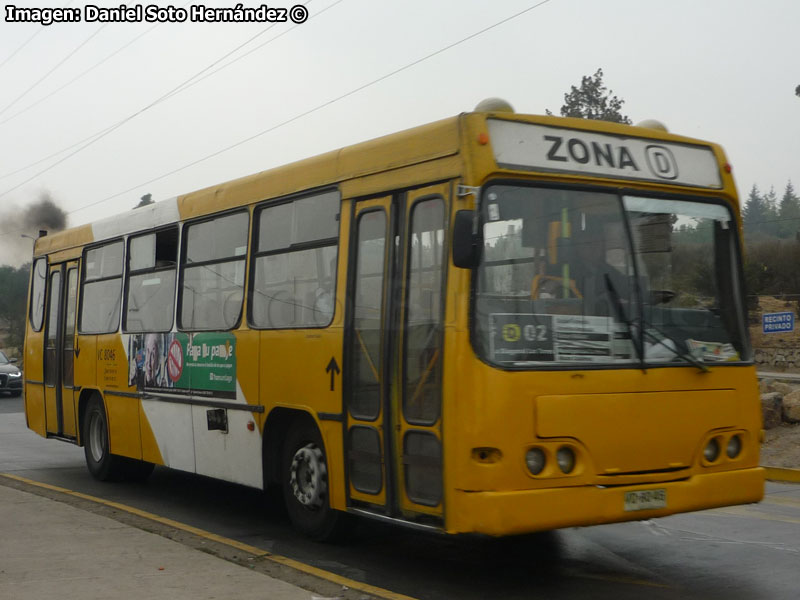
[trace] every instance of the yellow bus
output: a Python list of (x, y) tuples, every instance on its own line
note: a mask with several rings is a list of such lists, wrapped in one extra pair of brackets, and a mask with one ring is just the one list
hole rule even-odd
[(434, 532), (499, 535), (649, 518), (706, 508), (761, 500), (764, 473), (759, 467), (760, 407), (743, 303), (739, 205), (729, 164), (720, 146), (671, 134), (654, 123), (638, 127), (598, 121), (518, 114), (498, 104), (146, 206), (121, 215), (39, 238), (35, 244), (25, 347), (25, 406), (28, 427), (40, 435), (84, 446), (88, 468), (96, 479), (146, 478), (155, 464), (264, 489), (281, 489), (294, 526), (316, 540), (335, 538), (357, 514)]

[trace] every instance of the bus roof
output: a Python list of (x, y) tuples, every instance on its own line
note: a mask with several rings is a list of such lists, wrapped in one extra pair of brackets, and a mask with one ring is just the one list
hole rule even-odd
[[(715, 156), (714, 164), (725, 163), (721, 148), (713, 144), (671, 134), (660, 130), (585, 119), (518, 114), (509, 112), (466, 113), (377, 138), (316, 156), (218, 184), (170, 199), (161, 201), (85, 225), (58, 232), (36, 240), (34, 257), (154, 228), (185, 219), (198, 217), (268, 199), (277, 198), (311, 189), (333, 185), (375, 174), (395, 171), (447, 157), (457, 158), (468, 148), (481, 171), (519, 168), (503, 164), (492, 148), (497, 133), (493, 131), (492, 143), (488, 143), (488, 138), (478, 142), (479, 132), (485, 133), (491, 122), (513, 122), (560, 130), (588, 132), (625, 139), (657, 140), (687, 146), (702, 147)], [(726, 189), (734, 184), (724, 178), (717, 190)], [(593, 177), (604, 176), (600, 173), (590, 173)]]

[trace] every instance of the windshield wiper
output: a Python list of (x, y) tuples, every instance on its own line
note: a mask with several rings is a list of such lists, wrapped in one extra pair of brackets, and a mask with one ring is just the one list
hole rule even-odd
[(626, 326), (633, 347), (639, 360), (641, 369), (646, 372), (646, 367), (642, 337), (633, 335), (633, 325), (631, 320), (627, 317), (620, 297), (607, 271), (603, 276), (606, 288), (612, 301), (612, 304), (618, 319), (621, 322)]
[[(699, 368), (702, 372), (709, 372), (709, 368), (704, 363), (689, 353), (679, 350), (680, 345), (678, 341), (668, 334), (647, 321), (642, 316), (641, 323), (642, 336), (634, 336), (633, 332), (634, 326), (631, 320), (627, 317), (620, 297), (608, 273), (604, 273), (605, 284), (618, 318), (626, 327), (631, 338), (632, 344), (639, 359), (642, 371), (646, 371), (646, 360), (644, 344), (644, 337), (646, 336), (653, 341), (668, 349), (674, 354)], [(662, 338), (657, 336), (647, 329), (656, 331)], [(669, 340), (673, 345), (665, 343), (664, 339)]]
[[(677, 356), (696, 366), (703, 372), (709, 372), (710, 370), (706, 364), (688, 352), (683, 352), (677, 348), (681, 347), (678, 341), (667, 333), (648, 322), (643, 320), (642, 325), (642, 329), (644, 334), (654, 341), (667, 348)], [(653, 330), (663, 337), (660, 338), (647, 329)], [(665, 344), (664, 339), (671, 341), (674, 345)]]

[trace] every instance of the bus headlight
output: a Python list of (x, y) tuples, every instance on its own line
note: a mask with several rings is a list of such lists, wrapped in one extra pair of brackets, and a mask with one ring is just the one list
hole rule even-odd
[(707, 462), (711, 463), (717, 460), (718, 456), (719, 458), (720, 448), (719, 443), (716, 438), (712, 438), (708, 443), (705, 448), (703, 452), (704, 457)]
[(575, 466), (575, 453), (568, 447), (564, 446), (559, 448), (556, 454), (556, 461), (561, 471), (565, 474), (571, 473)]
[(539, 475), (545, 467), (546, 459), (544, 452), (539, 448), (530, 448), (526, 454), (526, 466), (533, 475)]
[(729, 439), (727, 446), (726, 451), (727, 456), (732, 459), (736, 458), (740, 453), (742, 449), (742, 443), (740, 435), (736, 434)]

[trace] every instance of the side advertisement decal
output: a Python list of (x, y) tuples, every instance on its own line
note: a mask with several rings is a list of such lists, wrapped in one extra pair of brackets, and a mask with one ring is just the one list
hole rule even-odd
[(236, 338), (230, 333), (157, 333), (130, 335), (128, 340), (129, 384), (141, 391), (149, 391), (161, 393), (176, 393), (232, 399), (236, 399)]

